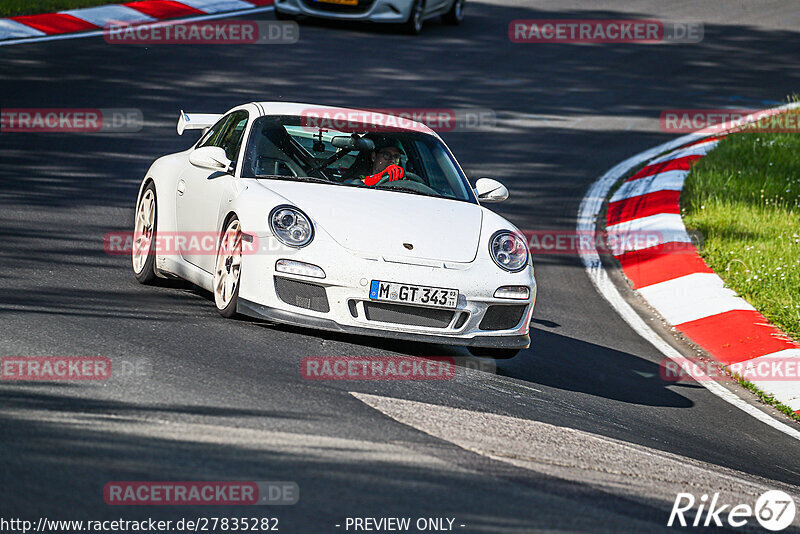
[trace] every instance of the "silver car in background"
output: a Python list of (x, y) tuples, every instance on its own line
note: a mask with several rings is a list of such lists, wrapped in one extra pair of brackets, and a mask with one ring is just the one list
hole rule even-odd
[(457, 25), (463, 20), (465, 0), (275, 0), (274, 6), (276, 18), (283, 20), (305, 16), (339, 20), (401, 24), (407, 32), (415, 35), (420, 33), (424, 20), (441, 15), (443, 23)]

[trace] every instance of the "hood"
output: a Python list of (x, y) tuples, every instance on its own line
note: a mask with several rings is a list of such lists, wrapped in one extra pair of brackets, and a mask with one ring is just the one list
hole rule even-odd
[[(378, 256), (398, 261), (421, 259), (466, 263), (474, 260), (480, 238), (482, 219), (482, 207), (471, 203), (377, 189), (275, 180), (258, 180), (259, 184), (286, 198), (310, 217), (318, 230), (322, 229), (343, 247), (361, 255)], [(409, 244), (413, 247), (410, 251), (403, 244)]]

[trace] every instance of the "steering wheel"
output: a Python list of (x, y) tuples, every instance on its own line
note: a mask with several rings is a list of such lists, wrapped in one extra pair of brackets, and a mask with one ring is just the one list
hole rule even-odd
[[(396, 181), (410, 181), (419, 183), (427, 187), (427, 185), (421, 177), (413, 173), (405, 172), (402, 179)], [(389, 176), (385, 175), (374, 185), (377, 186), (383, 185), (389, 182)]]
[(422, 193), (434, 196), (441, 196), (441, 194), (427, 185), (423, 183), (412, 180), (397, 180), (392, 182), (386, 183), (383, 187), (391, 189), (404, 189)]

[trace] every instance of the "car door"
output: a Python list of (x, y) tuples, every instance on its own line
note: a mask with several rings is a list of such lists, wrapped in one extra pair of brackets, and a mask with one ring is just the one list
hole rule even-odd
[(209, 130), (196, 148), (207, 146), (216, 146), (224, 149), (227, 157), (233, 162), (230, 173), (200, 168), (188, 162), (177, 183), (176, 196), (176, 214), (180, 240), (176, 245), (182, 257), (187, 261), (209, 273), (213, 272), (216, 248), (216, 238), (219, 232), (218, 221), (220, 206), (231, 195), (237, 159), (248, 117), (247, 111), (239, 110), (226, 115)]

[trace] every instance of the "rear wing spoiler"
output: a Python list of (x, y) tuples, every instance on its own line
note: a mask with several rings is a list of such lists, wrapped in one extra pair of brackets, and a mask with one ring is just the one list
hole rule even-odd
[(198, 114), (196, 113), (188, 114), (181, 110), (180, 117), (177, 124), (177, 133), (182, 136), (184, 130), (195, 129), (205, 130), (217, 122), (222, 116), (221, 114)]

